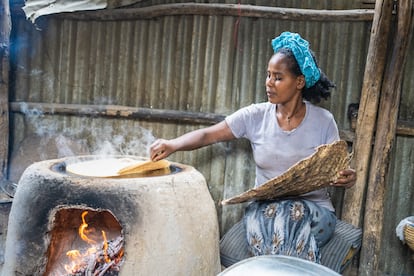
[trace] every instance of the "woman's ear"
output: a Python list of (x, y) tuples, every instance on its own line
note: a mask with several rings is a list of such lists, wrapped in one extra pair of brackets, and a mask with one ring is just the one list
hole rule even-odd
[(305, 87), (305, 79), (303, 75), (301, 75), (297, 77), (297, 87), (300, 91), (301, 90)]

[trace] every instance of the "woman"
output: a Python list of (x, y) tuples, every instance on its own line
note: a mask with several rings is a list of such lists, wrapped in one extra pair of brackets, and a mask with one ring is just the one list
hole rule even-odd
[[(268, 102), (256, 104), (245, 107), (226, 117), (225, 120), (213, 126), (193, 131), (171, 140), (158, 139), (150, 146), (150, 158), (155, 161), (165, 158), (176, 151), (191, 150), (215, 143), (240, 138), (246, 138), (250, 141), (256, 166), (255, 186), (259, 186), (268, 180), (281, 174), (294, 164), (312, 154), (319, 145), (331, 143), (339, 139), (338, 129), (332, 114), (328, 111), (312, 104), (328, 97), (333, 84), (318, 67), (308, 42), (295, 33), (285, 32), (271, 41), (274, 52), (268, 63), (266, 83)], [(244, 220), (249, 248), (253, 255), (274, 254), (281, 254), (300, 257), (320, 263), (319, 248), (327, 242), (335, 229), (336, 219), (331, 201), (325, 188), (293, 198), (284, 198), (267, 202), (256, 201), (250, 204), (246, 209)], [(355, 183), (356, 175), (354, 170), (349, 169), (339, 172), (340, 176), (332, 185), (349, 188)]]

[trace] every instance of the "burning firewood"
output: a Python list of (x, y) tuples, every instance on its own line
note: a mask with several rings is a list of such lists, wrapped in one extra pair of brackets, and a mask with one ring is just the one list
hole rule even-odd
[[(121, 265), (123, 261), (123, 237), (120, 236), (115, 239), (107, 242), (107, 247), (103, 244), (101, 248), (96, 250), (95, 254), (90, 254), (84, 257), (82, 261), (72, 271), (68, 276), (112, 276), (118, 275)], [(109, 261), (106, 259), (109, 258)]]
[(111, 241), (111, 243), (108, 243), (107, 253), (109, 257), (110, 258), (112, 259), (119, 255), (123, 247), (123, 237), (119, 236), (114, 240)]

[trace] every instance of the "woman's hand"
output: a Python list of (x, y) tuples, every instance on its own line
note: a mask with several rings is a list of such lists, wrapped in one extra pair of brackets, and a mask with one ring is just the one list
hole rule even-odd
[(195, 130), (187, 133), (174, 139), (169, 140), (161, 139), (156, 140), (150, 147), (150, 157), (152, 161), (157, 161), (165, 158), (177, 151), (187, 151), (196, 149), (219, 142), (226, 141), (230, 140), (235, 138), (231, 130), (228, 126), (224, 120), (214, 125), (200, 129)]
[(171, 140), (159, 139), (158, 138), (150, 147), (150, 157), (152, 161), (158, 161), (167, 157), (176, 151), (174, 144)]
[(340, 175), (332, 184), (332, 186), (348, 188), (352, 187), (355, 184), (356, 180), (356, 173), (354, 169), (345, 169), (347, 170), (340, 171), (339, 174)]

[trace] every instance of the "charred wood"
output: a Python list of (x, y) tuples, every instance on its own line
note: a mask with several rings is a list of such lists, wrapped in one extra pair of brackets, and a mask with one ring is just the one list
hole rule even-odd
[(105, 254), (104, 246), (99, 250), (93, 254), (86, 256), (76, 268), (75, 270), (68, 274), (68, 276), (103, 276), (118, 275), (119, 270), (121, 265), (123, 261), (123, 237), (119, 237), (113, 240), (108, 241), (108, 250), (111, 253), (106, 255), (111, 259), (109, 262), (105, 260), (106, 252)]

